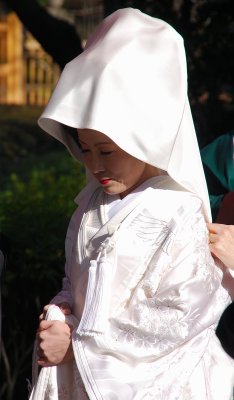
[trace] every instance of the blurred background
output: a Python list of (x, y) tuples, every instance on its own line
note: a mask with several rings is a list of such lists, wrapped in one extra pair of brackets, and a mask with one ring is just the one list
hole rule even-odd
[[(188, 70), (189, 96), (200, 148), (202, 150), (234, 129), (234, 17), (232, 0), (111, 0), (0, 0), (0, 242), (1, 308), (1, 355), (0, 396), (2, 400), (23, 400), (27, 398), (27, 379), (31, 380), (31, 359), (33, 342), (40, 312), (60, 287), (64, 263), (64, 240), (68, 223), (75, 206), (73, 200), (84, 184), (84, 174), (82, 168), (64, 151), (63, 147), (48, 137), (37, 126), (37, 120), (49, 98), (65, 64), (82, 52), (88, 36), (103, 18), (119, 8), (128, 7), (138, 8), (148, 14), (168, 21), (183, 37), (187, 54)], [(233, 175), (233, 135), (229, 134), (232, 162), (229, 166)], [(222, 146), (218, 156), (226, 158), (225, 154)], [(225, 193), (234, 189), (227, 185)]]

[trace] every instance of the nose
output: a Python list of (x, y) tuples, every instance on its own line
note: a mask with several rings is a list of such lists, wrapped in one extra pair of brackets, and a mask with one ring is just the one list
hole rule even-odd
[(94, 157), (92, 161), (92, 167), (91, 169), (94, 174), (96, 174), (100, 172), (103, 172), (105, 169), (101, 158), (99, 157)]

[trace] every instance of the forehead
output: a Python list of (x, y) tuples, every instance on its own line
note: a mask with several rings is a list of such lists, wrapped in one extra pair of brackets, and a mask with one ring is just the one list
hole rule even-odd
[(80, 142), (82, 142), (88, 144), (107, 143), (115, 144), (108, 136), (101, 132), (96, 130), (90, 129), (86, 128), (88, 129), (78, 129), (78, 135)]

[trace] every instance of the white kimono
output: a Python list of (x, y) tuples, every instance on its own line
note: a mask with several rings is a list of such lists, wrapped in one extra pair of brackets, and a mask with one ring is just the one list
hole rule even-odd
[[(151, 178), (140, 187), (142, 192), (131, 194), (111, 208), (112, 218), (108, 219), (108, 197), (99, 187), (90, 194), (88, 186), (79, 199), (80, 206), (72, 217), (66, 239), (67, 264), (63, 290), (53, 299), (53, 303), (68, 301), (80, 323), (73, 333), (73, 346), (77, 368), (76, 380), (79, 392), (77, 399), (136, 400), (223, 400), (232, 398), (232, 384), (234, 377), (234, 363), (222, 349), (215, 334), (215, 327), (223, 310), (230, 300), (227, 291), (221, 287), (222, 273), (213, 262), (208, 246), (206, 225), (201, 210), (201, 200), (191, 193), (166, 189), (173, 185), (170, 177)], [(98, 263), (89, 262), (98, 258)]]
[[(83, 53), (69, 63), (65, 67), (48, 105), (39, 119), (40, 127), (65, 145), (71, 154), (82, 162), (82, 155), (77, 140), (77, 129), (87, 129), (102, 132), (121, 149), (142, 162), (164, 171), (169, 175), (152, 179), (120, 201), (103, 194), (102, 189), (90, 183), (78, 198), (79, 207), (72, 217), (66, 240), (66, 274), (63, 289), (52, 302), (68, 301), (79, 323), (73, 332), (73, 346), (75, 357), (74, 381), (78, 392), (70, 395), (68, 390), (60, 385), (58, 398), (73, 400), (151, 400), (231, 400), (234, 377), (233, 361), (224, 353), (215, 335), (215, 328), (222, 312), (230, 300), (227, 291), (221, 287), (222, 273), (214, 263), (209, 250), (204, 216), (210, 221), (210, 209), (207, 189), (187, 94), (186, 56), (182, 37), (166, 22), (149, 16), (134, 9), (128, 8), (119, 10), (104, 19), (88, 40)], [(95, 180), (95, 171), (87, 170), (88, 180)], [(109, 177), (109, 171), (102, 171), (102, 178)]]

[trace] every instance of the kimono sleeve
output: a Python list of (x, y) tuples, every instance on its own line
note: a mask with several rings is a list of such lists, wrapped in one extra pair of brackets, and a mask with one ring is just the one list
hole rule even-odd
[(73, 301), (71, 289), (70, 274), (71, 262), (73, 247), (75, 244), (76, 239), (78, 230), (80, 225), (80, 221), (82, 217), (80, 208), (78, 207), (71, 217), (67, 231), (65, 242), (65, 256), (66, 260), (65, 265), (65, 276), (62, 281), (62, 288), (60, 292), (56, 294), (56, 295), (50, 302), (51, 304), (55, 304), (57, 305), (63, 302), (67, 302), (72, 308)]
[(222, 273), (215, 264), (208, 247), (207, 230), (204, 218), (201, 210), (199, 198), (184, 207), (181, 208), (181, 215), (177, 223), (173, 240), (167, 255), (160, 250), (152, 260), (148, 272), (136, 289), (128, 308), (122, 316), (122, 322), (118, 324), (119, 332), (118, 336), (140, 348), (148, 349), (152, 354), (161, 355), (173, 350), (208, 329), (214, 330), (221, 314), (229, 300), (228, 292), (221, 287)]
[(65, 242), (65, 255), (66, 259), (65, 268), (65, 276), (63, 280), (62, 290), (52, 299), (50, 303), (56, 304), (60, 304), (62, 302), (67, 302), (72, 308), (73, 304), (73, 299), (71, 287), (71, 277), (72, 257), (74, 249), (77, 247), (78, 233), (82, 219), (85, 213), (88, 204), (92, 196), (93, 192), (97, 185), (95, 182), (91, 182), (82, 190), (76, 198), (75, 202), (78, 206), (71, 217), (67, 231)]
[(56, 295), (50, 302), (50, 304), (53, 304), (58, 305), (65, 302), (66, 304), (67, 302), (72, 309), (73, 301), (73, 299), (72, 299), (70, 282), (68, 278), (66, 277), (63, 278), (62, 286), (62, 290), (56, 294)]

